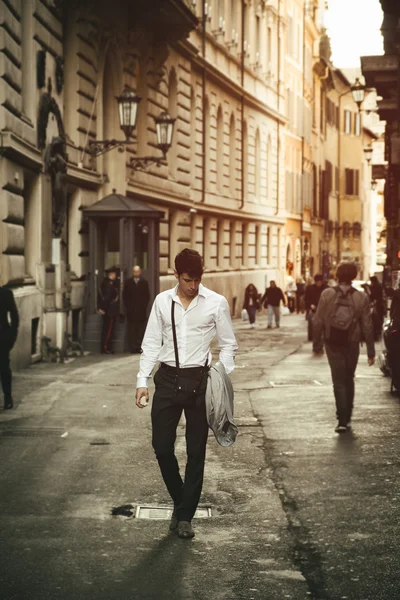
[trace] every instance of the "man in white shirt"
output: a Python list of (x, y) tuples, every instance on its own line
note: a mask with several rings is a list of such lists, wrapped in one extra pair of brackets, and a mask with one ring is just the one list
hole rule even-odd
[[(177, 286), (158, 295), (154, 302), (143, 341), (139, 373), (137, 377), (136, 404), (142, 409), (148, 401), (148, 381), (156, 362), (160, 360), (160, 367), (154, 376), (155, 388), (152, 409), (152, 442), (164, 481), (174, 503), (174, 510), (170, 525), (171, 531), (176, 529), (180, 538), (192, 538), (194, 534), (191, 523), (201, 495), (208, 430), (205, 405), (205, 394), (207, 382), (207, 367), (211, 361), (210, 344), (216, 334), (220, 348), (220, 360), (229, 374), (234, 368), (234, 358), (237, 346), (231, 320), (228, 302), (224, 297), (201, 285), (203, 270), (202, 258), (197, 251), (186, 248), (175, 257), (175, 276), (178, 281)], [(187, 462), (184, 481), (182, 480), (174, 450), (176, 430), (183, 411), (185, 412), (186, 428)], [(178, 362), (178, 370), (174, 343), (172, 317), (175, 321)]]

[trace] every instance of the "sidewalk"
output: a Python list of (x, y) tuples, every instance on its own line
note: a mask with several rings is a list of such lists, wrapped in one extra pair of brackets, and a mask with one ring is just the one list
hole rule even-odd
[[(0, 496), (4, 575), (2, 586), (4, 599), (101, 600), (119, 599), (128, 600), (240, 600), (281, 600), (285, 598), (303, 600), (309, 597), (307, 584), (293, 559), (293, 542), (279, 495), (265, 461), (263, 432), (251, 409), (249, 387), (255, 389), (266, 379), (266, 368), (294, 351), (304, 339), (304, 328), (298, 316), (283, 317), (281, 330), (266, 330), (266, 322), (261, 317), (254, 331), (238, 320), (234, 325), (240, 345), (233, 381), (236, 391), (236, 415), (241, 434), (233, 448), (220, 448), (210, 435), (202, 502), (212, 506), (212, 518), (195, 522), (196, 538), (190, 543), (167, 533), (168, 522), (139, 520), (129, 516), (111, 516), (112, 507), (141, 504), (162, 505), (169, 503), (151, 445), (150, 408), (140, 411), (134, 405), (134, 386), (138, 363), (138, 356), (89, 356), (66, 365), (39, 364), (15, 375), (16, 410), (0, 413), (0, 439), (6, 459), (0, 466), (2, 485)], [(176, 452), (183, 462), (185, 455), (184, 428), (179, 426)], [(24, 576), (19, 576), (23, 564)]]

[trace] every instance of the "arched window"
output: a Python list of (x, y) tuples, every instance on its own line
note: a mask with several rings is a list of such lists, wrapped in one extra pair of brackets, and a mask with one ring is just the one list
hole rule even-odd
[[(178, 118), (178, 113), (177, 109), (178, 101), (178, 89), (176, 72), (174, 68), (172, 68), (169, 74), (168, 85), (168, 113), (173, 118)], [(172, 178), (176, 176), (177, 162), (178, 148), (177, 121), (174, 128), (174, 134), (171, 148), (168, 154), (168, 160), (169, 174)]]
[(237, 0), (231, 0), (230, 3), (230, 31), (229, 33), (231, 37), (231, 41), (234, 42), (236, 38), (236, 34), (238, 39), (238, 34), (237, 12)]
[(230, 121), (230, 128), (229, 132), (230, 136), (229, 159), (229, 165), (230, 187), (231, 193), (233, 197), (236, 197), (236, 135), (236, 131), (235, 118), (233, 112)]
[(217, 188), (219, 193), (223, 195), (224, 189), (224, 144), (223, 115), (223, 111), (221, 105), (219, 105), (217, 115), (217, 149), (216, 147), (217, 154), (216, 158), (217, 178)]
[(242, 127), (242, 158), (243, 165), (242, 182), (244, 199), (246, 202), (248, 191), (248, 162), (249, 164), (248, 157), (248, 135), (247, 122), (243, 120)]
[(205, 175), (206, 189), (209, 189), (210, 181), (210, 122), (210, 110), (208, 96), (205, 99), (203, 110), (204, 110), (203, 119), (203, 137), (205, 145), (202, 149), (203, 155), (203, 169), (205, 169)]
[(261, 188), (261, 151), (260, 136), (260, 132), (257, 128), (255, 139), (255, 162), (254, 166), (255, 188), (255, 197), (256, 201), (260, 202)]
[(190, 106), (191, 114), (191, 129), (190, 133), (191, 145), (191, 159), (190, 163), (191, 167), (191, 178), (192, 186), (196, 188), (196, 178), (197, 156), (197, 139), (196, 132), (197, 124), (196, 97), (194, 88), (192, 86), (191, 91), (191, 97)]
[(271, 137), (269, 134), (266, 150), (266, 197), (267, 203), (272, 204), (272, 173), (273, 175), (272, 168), (272, 142)]

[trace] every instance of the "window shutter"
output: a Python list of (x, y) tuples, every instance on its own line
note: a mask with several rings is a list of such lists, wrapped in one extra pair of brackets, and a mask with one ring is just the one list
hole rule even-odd
[(351, 180), (352, 174), (350, 169), (346, 168), (345, 171), (345, 193), (346, 195), (350, 195), (351, 191)]
[(357, 196), (359, 196), (359, 170), (355, 170), (353, 171), (354, 175), (354, 194)]

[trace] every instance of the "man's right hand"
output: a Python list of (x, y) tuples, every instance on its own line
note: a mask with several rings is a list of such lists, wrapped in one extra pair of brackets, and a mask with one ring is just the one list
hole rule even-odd
[[(136, 403), (137, 407), (142, 408), (143, 408), (147, 405), (149, 398), (148, 388), (142, 387), (136, 389)], [(141, 402), (142, 398), (146, 401), (143, 405)]]
[(100, 308), (97, 312), (99, 313), (97, 314), (104, 315), (105, 315), (105, 311), (101, 309)]
[(373, 366), (375, 362), (375, 357), (370, 357), (372, 358), (368, 358), (368, 364), (369, 366)]

